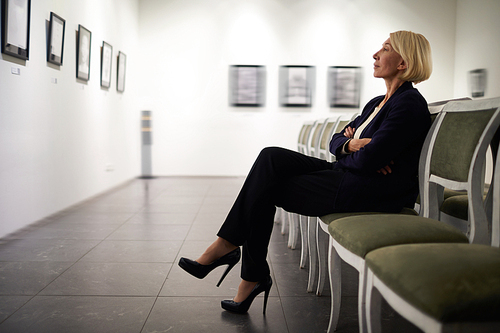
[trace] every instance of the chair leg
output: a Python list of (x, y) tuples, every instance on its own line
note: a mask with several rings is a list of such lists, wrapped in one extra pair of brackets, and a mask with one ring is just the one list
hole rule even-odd
[(311, 292), (315, 289), (317, 266), (317, 256), (316, 237), (316, 233), (317, 217), (308, 217), (307, 220), (308, 229), (308, 233), (309, 259), (310, 266), (309, 271), (308, 283), (307, 292)]
[(287, 212), (286, 215), (287, 215), (288, 225), (288, 233), (289, 231), (288, 240), (288, 248), (292, 248), (294, 235), (295, 231), (295, 227), (293, 217), (294, 214), (293, 213)]
[(377, 289), (373, 287), (373, 282), (374, 276), (372, 272), (368, 270), (366, 280), (365, 310), (365, 321), (367, 325), (367, 333), (381, 333), (381, 295)]
[(329, 278), (330, 282), (331, 296), (331, 306), (330, 319), (328, 328), (327, 332), (330, 333), (336, 330), (338, 323), (340, 313), (341, 299), (341, 259), (333, 246), (333, 243), (331, 237), (329, 243), (328, 258)]
[(305, 216), (300, 215), (299, 218), (300, 223), (301, 243), (301, 251), (300, 268), (304, 269), (307, 263), (308, 251), (308, 247), (307, 226), (307, 217)]
[(281, 212), (281, 224), (282, 222), (281, 229), (281, 234), (284, 235), (285, 235), (288, 222), (287, 214), (284, 210), (280, 208)]
[(359, 333), (366, 333), (367, 331), (366, 317), (365, 313), (366, 309), (365, 304), (366, 298), (365, 300), (366, 288), (366, 280), (367, 270), (365, 262), (364, 263), (364, 259), (359, 270), (359, 274), (358, 297), (358, 315)]
[(289, 234), (288, 247), (294, 250), (297, 246), (299, 234), (299, 215), (294, 213), (288, 213), (289, 223)]
[(281, 215), (282, 209), (278, 207), (276, 207), (276, 210), (274, 218), (274, 222), (278, 224), (281, 223), (282, 220)]
[(318, 255), (318, 263), (319, 269), (317, 290), (316, 292), (317, 296), (321, 296), (323, 292), (325, 280), (326, 280), (326, 276), (328, 261), (328, 245), (330, 236), (324, 232), (320, 225), (321, 221), (317, 219), (316, 227), (317, 229), (316, 234), (317, 240), (316, 240)]

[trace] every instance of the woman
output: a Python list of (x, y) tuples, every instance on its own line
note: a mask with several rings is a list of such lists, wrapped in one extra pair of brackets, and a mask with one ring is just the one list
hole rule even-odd
[(264, 148), (255, 162), (235, 202), (219, 232), (217, 240), (195, 261), (183, 257), (178, 264), (189, 273), (199, 278), (205, 277), (211, 270), (221, 265), (229, 265), (218, 284), (240, 259), (240, 246), (243, 246), (242, 257), (241, 283), (233, 300), (222, 301), (222, 307), (227, 310), (240, 313), (246, 312), (254, 299), (260, 292), (265, 292), (264, 313), (272, 282), (266, 258), (276, 206), (306, 216), (320, 216), (335, 212), (363, 211), (400, 212), (404, 206), (413, 206), (418, 192), (417, 174), (420, 151), (431, 123), (426, 101), (412, 85), (428, 79), (432, 70), (430, 46), (424, 36), (406, 31), (391, 33), (380, 50), (374, 54), (374, 76), (385, 80), (387, 93), (371, 100), (364, 108), (362, 114), (345, 127), (341, 133), (334, 135), (330, 143), (330, 150), (338, 159), (332, 163), (281, 148)]

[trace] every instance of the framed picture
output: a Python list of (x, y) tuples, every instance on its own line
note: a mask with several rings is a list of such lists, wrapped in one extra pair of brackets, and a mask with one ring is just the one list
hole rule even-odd
[(125, 85), (125, 81), (126, 61), (126, 56), (127, 55), (120, 51), (119, 52), (117, 63), (117, 91), (122, 92), (124, 91)]
[(360, 101), (361, 79), (361, 67), (339, 66), (328, 67), (328, 73), (327, 94), (330, 107), (353, 108), (359, 108)]
[(103, 41), (103, 43), (101, 51), (101, 86), (108, 88), (110, 87), (111, 81), (112, 56), (112, 46), (109, 44)]
[(279, 102), (281, 106), (288, 107), (311, 107), (313, 103), (313, 97), (315, 86), (315, 66), (281, 66), (279, 76)]
[(91, 44), (91, 32), (80, 24), (78, 29), (77, 48), (77, 61), (76, 78), (83, 80), (88, 81), (90, 77), (90, 66)]
[(65, 30), (65, 20), (56, 14), (52, 12), (50, 14), (50, 18), (48, 36), (47, 59), (48, 62), (58, 65), (62, 65), (63, 61), (64, 42)]
[(487, 73), (486, 69), (477, 69), (469, 71), (469, 88), (470, 86), (471, 97), (476, 98), (485, 96), (487, 77)]
[(229, 68), (229, 105), (239, 107), (260, 107), (265, 105), (265, 88), (266, 70), (265, 66), (257, 65), (231, 65)]
[(31, 4), (31, 0), (2, 0), (2, 25), (1, 48), (1, 52), (5, 54), (25, 60), (29, 60), (30, 25)]

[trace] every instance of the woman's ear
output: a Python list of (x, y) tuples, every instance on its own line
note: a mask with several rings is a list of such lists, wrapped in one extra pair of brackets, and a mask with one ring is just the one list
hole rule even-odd
[(403, 59), (399, 65), (398, 65), (397, 69), (400, 70), (405, 70), (407, 69), (407, 65), (405, 61)]

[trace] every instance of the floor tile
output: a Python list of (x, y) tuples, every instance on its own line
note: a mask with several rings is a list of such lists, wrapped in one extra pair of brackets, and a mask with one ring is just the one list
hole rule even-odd
[(93, 240), (62, 240), (40, 239), (15, 239), (0, 245), (0, 261), (55, 261), (74, 262), (81, 258), (99, 243), (99, 241)]
[(69, 262), (60, 262), (44, 261), (42, 262), (0, 262), (0, 295), (35, 295), (39, 292), (66, 270), (73, 264)]
[(0, 332), (17, 333), (44, 333), (67, 332), (77, 333), (100, 332), (135, 333), (140, 332), (149, 313), (155, 301), (155, 297), (104, 297), (38, 296), (33, 299), (0, 325)]
[(283, 333), (288, 332), (280, 301), (278, 297), (270, 297), (268, 303), (266, 315), (262, 315), (262, 298), (255, 299), (248, 313), (243, 315), (231, 313), (221, 309), (219, 299), (215, 297), (159, 297), (150, 316), (147, 321), (143, 331), (144, 333), (161, 332), (214, 332), (222, 333), (250, 332), (270, 332)]
[(117, 241), (107, 240), (102, 242), (80, 260), (82, 262), (96, 262), (121, 263), (125, 262), (132, 263), (146, 263), (173, 262), (176, 258), (183, 241)]
[(61, 221), (54, 221), (49, 224), (42, 226), (36, 226), (22, 233), (19, 237), (27, 239), (67, 239), (90, 240), (103, 240), (118, 228), (120, 224), (114, 224), (110, 225), (106, 224), (74, 224)]
[(0, 323), (6, 319), (30, 300), (33, 296), (0, 296)]
[(108, 237), (107, 240), (178, 240), (184, 240), (190, 228), (190, 225), (161, 225), (145, 224), (141, 225), (135, 224), (126, 224), (121, 226)]
[(142, 212), (135, 215), (125, 222), (128, 224), (184, 224), (191, 225), (197, 216), (196, 212), (165, 213), (154, 213)]
[(78, 262), (43, 290), (40, 295), (97, 295), (102, 296), (106, 295), (115, 296), (157, 296), (165, 280), (171, 265), (172, 264), (154, 263), (100, 263)]
[(70, 213), (53, 219), (53, 221), (63, 221), (66, 223), (71, 224), (75, 223), (82, 224), (105, 224), (120, 225), (124, 223), (136, 214), (134, 213), (110, 213), (88, 212), (77, 212), (73, 213)]
[(290, 333), (315, 332), (325, 332), (328, 326), (330, 311), (330, 299), (326, 297), (281, 297), (284, 312), (289, 330)]

